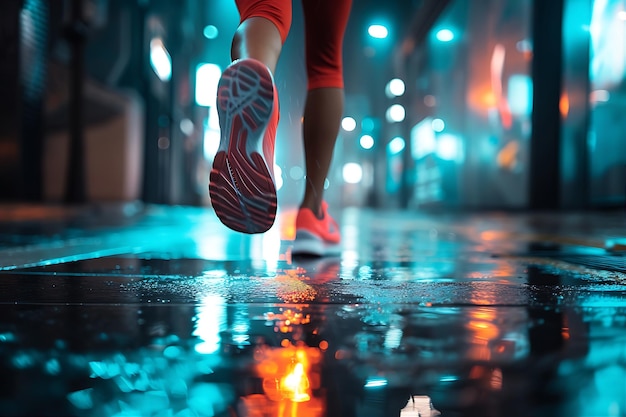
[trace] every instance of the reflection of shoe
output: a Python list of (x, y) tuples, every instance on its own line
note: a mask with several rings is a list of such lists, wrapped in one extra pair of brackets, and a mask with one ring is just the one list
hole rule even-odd
[(336, 281), (340, 278), (341, 262), (341, 256), (331, 256), (319, 257), (296, 257), (293, 261), (293, 265), (297, 266), (303, 271), (304, 275), (310, 277), (310, 283), (318, 285)]
[(327, 202), (322, 202), (322, 219), (318, 219), (310, 209), (306, 208), (300, 209), (296, 218), (296, 234), (292, 250), (292, 255), (304, 255), (323, 256), (336, 254), (340, 254), (340, 233), (338, 225), (335, 221), (328, 213)]
[(211, 201), (217, 216), (225, 225), (234, 230), (246, 233), (261, 233), (267, 231), (274, 223), (277, 205), (276, 189), (273, 178), (274, 152), (275, 136), (279, 117), (277, 92), (269, 69), (259, 61), (250, 58), (233, 62), (222, 74), (218, 87), (217, 107), (221, 130), (220, 144), (211, 169), (209, 189)]

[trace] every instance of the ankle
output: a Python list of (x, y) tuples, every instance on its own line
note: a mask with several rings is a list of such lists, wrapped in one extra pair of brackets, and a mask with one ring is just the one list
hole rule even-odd
[(322, 208), (321, 202), (317, 203), (313, 201), (309, 202), (304, 200), (300, 206), (300, 209), (309, 209), (319, 220), (323, 219), (324, 215)]

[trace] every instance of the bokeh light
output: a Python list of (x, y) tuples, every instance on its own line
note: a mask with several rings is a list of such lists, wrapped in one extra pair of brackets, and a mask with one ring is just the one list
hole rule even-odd
[(384, 39), (388, 37), (389, 32), (386, 26), (378, 24), (373, 24), (368, 27), (368, 34), (372, 37), (376, 39)]
[(354, 118), (350, 117), (344, 117), (342, 120), (341, 125), (344, 130), (350, 132), (355, 130), (357, 125), (356, 121)]
[(360, 139), (360, 146), (364, 149), (371, 149), (374, 145), (374, 138), (370, 135), (362, 135)]

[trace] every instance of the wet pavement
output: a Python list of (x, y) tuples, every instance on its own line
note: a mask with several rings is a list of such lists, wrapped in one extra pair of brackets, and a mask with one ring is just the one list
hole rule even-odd
[(349, 417), (436, 416), (626, 416), (626, 212), (583, 213), (434, 214), (346, 209), (338, 214), (344, 238), (342, 256), (331, 258), (293, 258), (290, 253), (294, 212), (280, 211), (277, 225), (264, 235), (248, 236), (228, 231), (208, 209), (130, 205), (82, 208), (8, 206), (0, 209), (0, 411), (3, 416)]

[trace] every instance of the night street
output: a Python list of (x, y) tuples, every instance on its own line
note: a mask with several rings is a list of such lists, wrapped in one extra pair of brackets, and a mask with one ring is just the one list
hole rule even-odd
[[(530, 214), (432, 215), (401, 212), (347, 209), (340, 214), (344, 239), (341, 256), (334, 258), (291, 258), (289, 212), (280, 212), (277, 223), (266, 235), (251, 236), (230, 232), (207, 209), (127, 205), (122, 207), (63, 209), (12, 206), (2, 210), (0, 293), (0, 344), (3, 380), (0, 408), (4, 415), (107, 416), (415, 416), (419, 415), (468, 416), (620, 416), (626, 408), (626, 259), (616, 235), (623, 220), (619, 214)], [(281, 385), (291, 372), (302, 381), (291, 389)], [(307, 401), (293, 401), (300, 396), (309, 396)]]

